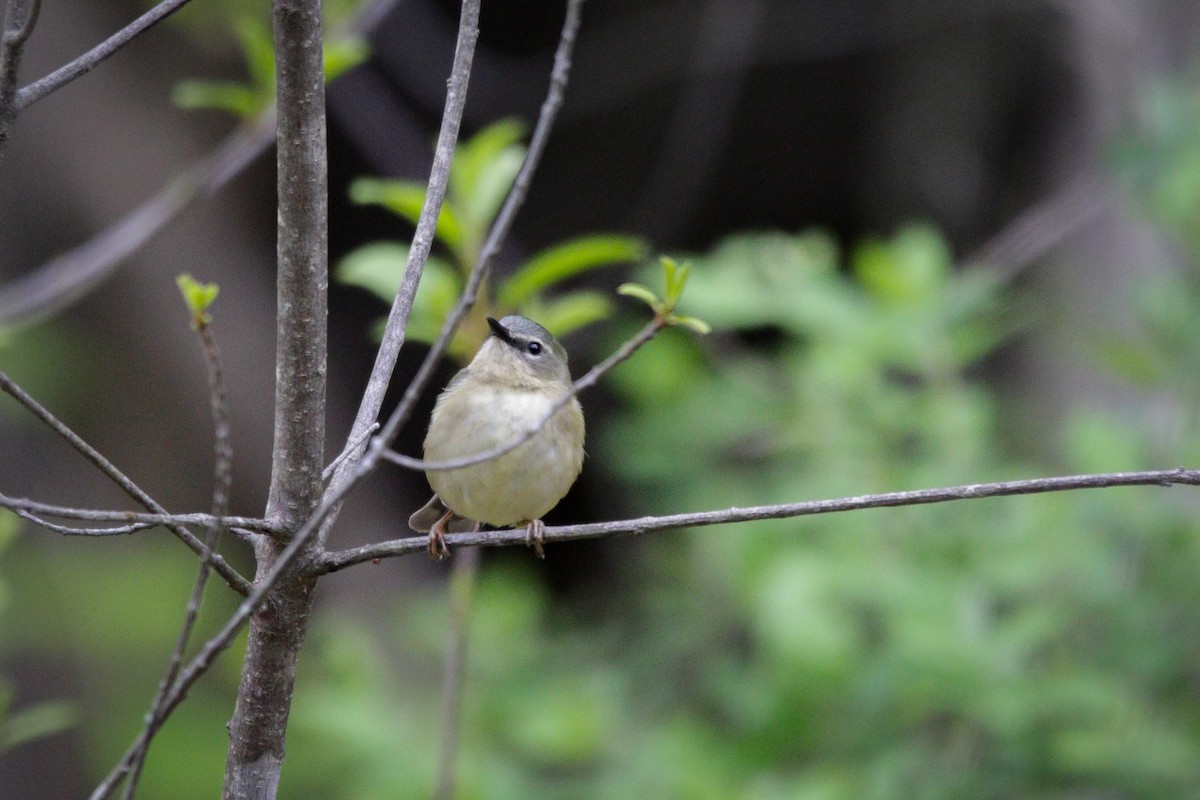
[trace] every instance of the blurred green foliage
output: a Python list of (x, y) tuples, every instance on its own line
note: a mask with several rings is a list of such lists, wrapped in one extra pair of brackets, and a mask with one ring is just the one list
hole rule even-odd
[[(1200, 543), (1187, 490), (1121, 489), (772, 521), (608, 544), (630, 553), (624, 573), (587, 614), (549, 598), (532, 574), (505, 563), (485, 566), (474, 624), (462, 748), (460, 798), (811, 798), (818, 799), (1190, 797), (1200, 783), (1200, 708), (1193, 697), (1200, 654)], [(611, 516), (713, 508), (1072, 471), (1136, 469), (1186, 461), (1193, 436), (1166, 454), (1133, 425), (1082, 407), (1047, 451), (1060, 453), (1049, 466), (1014, 460), (998, 434), (994, 401), (977, 368), (1022, 322), (987, 271), (955, 271), (943, 239), (924, 225), (842, 251), (823, 233), (736, 235), (693, 262), (686, 305), (718, 330), (705, 342), (670, 329), (610, 376), (622, 410), (592, 433), (593, 466), (626, 486)], [(435, 592), (405, 600), (391, 631), (324, 627), (315, 635), (309, 671), (301, 675), (291, 741), (294, 763), (284, 775), (287, 792), (332, 798), (422, 798), (432, 786), (446, 599)], [(1200, 337), (1195, 324), (1189, 345), (1161, 352), (1177, 368)]]
[[(75, 724), (76, 716), (73, 704), (60, 700), (46, 701), (13, 709), (14, 687), (0, 675), (0, 759), (8, 751), (28, 742), (60, 732)], [(15, 538), (17, 518), (8, 511), (0, 512), (0, 558)], [(5, 616), (8, 604), (8, 588), (0, 579), (0, 620)], [(5, 638), (2, 634), (4, 626), (0, 624), (0, 642)]]
[[(525, 124), (510, 118), (489, 125), (459, 144), (452, 161), (446, 196), (439, 214), (435, 236), (445, 255), (433, 252), (427, 260), (408, 322), (407, 338), (432, 344), (459, 298), (479, 258), (481, 249), (525, 158)], [(571, 239), (537, 252), (492, 289), (487, 280), (481, 288), (479, 298), (451, 341), (447, 353), (458, 362), (466, 363), (487, 335), (486, 318), (518, 313), (538, 321), (558, 338), (608, 316), (612, 308), (606, 293), (582, 288), (558, 291), (551, 297), (549, 291), (593, 269), (640, 260), (647, 250), (641, 239), (613, 234), (598, 234)], [(399, 286), (410, 253), (407, 244), (381, 242), (366, 245), (345, 256), (334, 273), (341, 282), (363, 288), (390, 304)], [(411, 180), (360, 178), (350, 186), (350, 199), (359, 204), (381, 206), (416, 226), (425, 200), (426, 184)], [(383, 321), (376, 328), (381, 333)]]
[[(248, 82), (201, 80), (186, 80), (177, 84), (171, 96), (177, 106), (190, 110), (209, 109), (229, 113), (248, 123), (256, 122), (276, 101), (276, 85), (274, 46), (269, 21), (260, 15), (242, 13), (231, 20), (221, 19), (220, 26), (232, 25), (249, 78)], [(370, 49), (362, 38), (335, 33), (324, 42), (324, 68), (326, 80), (330, 81), (366, 60)]]

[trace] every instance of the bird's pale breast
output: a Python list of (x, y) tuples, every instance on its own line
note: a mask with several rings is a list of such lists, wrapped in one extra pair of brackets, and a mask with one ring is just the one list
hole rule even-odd
[[(428, 480), (443, 502), (461, 516), (496, 526), (510, 526), (543, 517), (564, 496), (578, 476), (582, 465), (584, 428), (581, 408), (576, 400), (567, 405), (530, 440), (496, 459), (456, 470), (429, 472)], [(437, 461), (472, 455), (505, 445), (542, 420), (556, 399), (542, 392), (479, 384), (469, 381), (438, 398), (425, 444), (425, 458)]]

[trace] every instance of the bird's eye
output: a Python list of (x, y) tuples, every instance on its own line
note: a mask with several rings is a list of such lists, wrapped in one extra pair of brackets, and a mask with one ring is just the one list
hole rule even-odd
[(532, 355), (536, 356), (541, 354), (543, 347), (541, 343), (537, 341), (530, 341), (527, 345), (527, 351)]

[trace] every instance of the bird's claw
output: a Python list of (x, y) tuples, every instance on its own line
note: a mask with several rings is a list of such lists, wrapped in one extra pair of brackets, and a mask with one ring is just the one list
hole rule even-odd
[(543, 546), (544, 542), (544, 524), (541, 519), (529, 521), (526, 530), (526, 545), (533, 548), (535, 556), (540, 559), (544, 559), (545, 557)]
[(427, 548), (430, 558), (441, 560), (449, 557), (451, 553), (445, 539), (447, 521), (453, 516), (453, 511), (447, 510), (430, 528)]

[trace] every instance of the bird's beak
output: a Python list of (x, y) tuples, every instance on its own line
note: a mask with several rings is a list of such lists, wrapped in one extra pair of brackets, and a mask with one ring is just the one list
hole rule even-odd
[(487, 317), (486, 320), (494, 336), (495, 336), (505, 343), (512, 344), (511, 336), (507, 329), (498, 321), (491, 317)]

